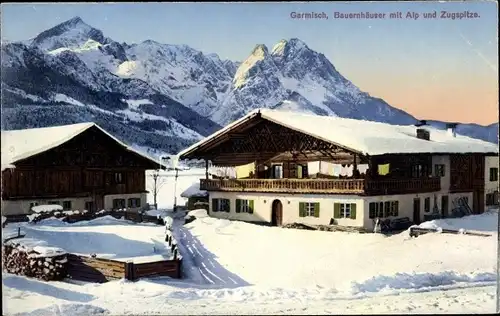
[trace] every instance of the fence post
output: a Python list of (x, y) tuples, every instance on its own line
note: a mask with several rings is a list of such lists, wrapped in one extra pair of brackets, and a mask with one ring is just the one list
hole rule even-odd
[(134, 263), (131, 261), (129, 261), (125, 263), (125, 278), (128, 280), (134, 281), (135, 280), (134, 269)]

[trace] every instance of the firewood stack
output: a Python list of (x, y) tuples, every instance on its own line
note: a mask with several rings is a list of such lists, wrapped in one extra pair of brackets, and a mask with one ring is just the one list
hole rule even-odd
[(52, 281), (61, 280), (65, 278), (67, 274), (67, 259), (66, 254), (63, 254), (51, 257), (40, 257), (41, 254), (33, 250), (28, 251), (19, 244), (8, 243), (10, 244), (3, 245), (3, 268), (6, 272), (14, 274), (37, 278), (46, 281)]

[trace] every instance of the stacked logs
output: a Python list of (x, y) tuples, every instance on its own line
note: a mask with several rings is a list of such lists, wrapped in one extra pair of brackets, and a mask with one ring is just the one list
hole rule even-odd
[(10, 243), (3, 245), (3, 269), (9, 273), (37, 278), (46, 281), (50, 281), (61, 280), (65, 278), (67, 274), (67, 262), (66, 253), (51, 257), (42, 257), (41, 254), (33, 250), (28, 251), (19, 244)]

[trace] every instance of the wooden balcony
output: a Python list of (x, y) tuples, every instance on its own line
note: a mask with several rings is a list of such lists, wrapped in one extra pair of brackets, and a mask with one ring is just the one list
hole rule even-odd
[(440, 178), (426, 178), (424, 179), (399, 179), (377, 180), (353, 179), (200, 179), (200, 189), (208, 191), (243, 192), (286, 193), (323, 194), (345, 194), (368, 195), (376, 195), (399, 194), (432, 192), (440, 190)]

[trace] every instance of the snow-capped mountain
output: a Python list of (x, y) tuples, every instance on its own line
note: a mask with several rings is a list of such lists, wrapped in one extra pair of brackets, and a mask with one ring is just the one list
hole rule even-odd
[[(168, 152), (175, 152), (252, 110), (261, 107), (290, 109), (321, 115), (331, 115), (400, 124), (412, 124), (417, 120), (406, 112), (392, 107), (384, 101), (359, 90), (354, 84), (340, 74), (324, 55), (314, 51), (299, 39), (282, 40), (270, 50), (265, 45), (256, 45), (245, 61), (221, 60), (217, 54), (201, 52), (185, 45), (170, 45), (147, 40), (137, 44), (120, 43), (104, 36), (103, 32), (90, 26), (76, 17), (39, 34), (35, 38), (20, 42), (2, 42), (2, 87), (3, 112), (2, 129), (44, 126), (92, 120), (135, 146), (155, 148)], [(470, 125), (458, 127), (464, 134), (496, 142), (496, 124), (491, 126)]]

